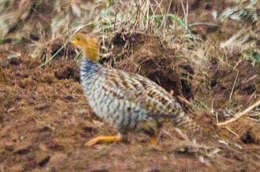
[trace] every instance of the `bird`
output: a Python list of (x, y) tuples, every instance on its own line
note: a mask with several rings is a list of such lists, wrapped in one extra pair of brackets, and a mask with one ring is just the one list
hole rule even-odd
[(124, 140), (128, 132), (142, 132), (150, 136), (150, 141), (152, 145), (157, 145), (157, 137), (164, 121), (171, 119), (173, 120), (176, 126), (183, 123), (189, 122), (189, 118), (185, 114), (183, 108), (173, 96), (173, 95), (151, 80), (139, 74), (126, 72), (122, 70), (104, 66), (99, 63), (100, 57), (100, 47), (98, 39), (96, 37), (87, 35), (80, 32), (74, 35), (71, 41), (73, 45), (81, 49), (83, 53), (83, 57), (80, 66), (80, 77), (82, 88), (89, 105), (93, 112), (105, 122), (109, 124), (117, 130), (119, 134), (108, 136), (98, 136), (85, 143), (86, 146), (91, 146), (100, 143), (120, 142)]

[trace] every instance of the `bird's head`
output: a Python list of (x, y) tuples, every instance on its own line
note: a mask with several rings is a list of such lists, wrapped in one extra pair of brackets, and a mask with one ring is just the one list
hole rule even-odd
[(84, 57), (87, 58), (88, 58), (93, 61), (99, 61), (99, 40), (92, 36), (88, 36), (82, 33), (76, 33), (71, 42), (74, 45), (82, 49)]

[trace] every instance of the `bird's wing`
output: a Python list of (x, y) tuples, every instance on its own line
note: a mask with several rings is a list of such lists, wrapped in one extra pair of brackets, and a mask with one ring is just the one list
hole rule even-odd
[(123, 101), (124, 99), (136, 104), (136, 105), (145, 109), (152, 114), (173, 114), (171, 113), (177, 114), (183, 111), (178, 102), (174, 99), (172, 95), (165, 90), (154, 82), (140, 75), (132, 73), (128, 73), (120, 70), (109, 68), (103, 68), (104, 69), (102, 72), (105, 78), (105, 84), (103, 84), (104, 88)]

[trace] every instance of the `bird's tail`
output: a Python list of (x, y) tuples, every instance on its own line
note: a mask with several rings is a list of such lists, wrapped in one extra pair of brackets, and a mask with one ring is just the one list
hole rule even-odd
[(157, 115), (159, 114), (153, 115), (149, 115), (156, 119), (160, 122), (166, 121), (170, 121), (174, 126), (174, 127), (179, 128), (183, 128), (190, 131), (195, 132), (201, 129), (201, 126), (197, 124), (198, 123), (189, 116), (183, 112), (180, 113), (178, 113), (178, 115), (173, 113), (171, 114), (163, 114)]

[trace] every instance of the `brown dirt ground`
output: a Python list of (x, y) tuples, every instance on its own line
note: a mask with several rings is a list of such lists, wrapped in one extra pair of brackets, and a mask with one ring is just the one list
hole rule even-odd
[[(190, 140), (196, 140), (197, 143), (186, 141), (175, 129), (173, 125), (169, 123), (163, 126), (158, 142), (158, 150), (150, 146), (147, 136), (130, 134), (128, 143), (99, 144), (92, 147), (85, 147), (84, 143), (93, 137), (101, 134), (106, 135), (117, 132), (110, 127), (99, 121), (89, 108), (82, 91), (79, 81), (78, 63), (73, 59), (60, 57), (51, 61), (51, 63), (43, 67), (39, 67), (41, 63), (39, 59), (32, 59), (23, 54), (19, 57), (8, 59), (8, 53), (3, 51), (0, 54), (0, 172), (41, 171), (91, 171), (95, 172), (118, 171), (145, 171), (149, 172), (166, 171), (258, 171), (260, 167), (260, 124), (251, 119), (243, 118), (227, 126), (228, 128), (215, 126), (216, 117), (206, 110), (191, 110), (189, 106), (182, 102), (187, 111), (201, 127), (200, 132), (186, 131)], [(231, 106), (241, 110), (256, 100), (255, 95), (260, 83), (259, 78), (248, 80), (260, 72), (258, 67), (253, 67), (249, 61), (243, 61), (237, 65), (237, 69), (240, 71), (232, 100), (228, 97), (237, 72), (223, 69), (217, 60), (212, 59), (210, 66), (210, 83), (199, 85), (194, 81), (183, 82), (183, 73), (187, 72), (193, 75), (193, 68), (187, 62), (177, 61), (173, 58), (176, 52), (161, 45), (157, 38), (135, 34), (129, 36), (130, 40), (133, 36), (136, 44), (132, 47), (133, 54), (128, 58), (113, 62), (109, 59), (102, 63), (131, 72), (137, 72), (150, 78), (161, 85), (169, 91), (173, 91), (174, 95), (179, 95), (184, 97), (188, 100), (199, 97), (210, 107), (212, 98), (215, 97), (216, 109), (219, 113), (219, 120), (225, 120), (223, 107)], [(214, 9), (223, 8), (223, 4), (218, 4), (216, 0), (212, 4), (207, 1), (196, 1), (190, 9), (195, 10), (189, 18), (196, 18), (196, 10), (203, 6), (208, 10), (204, 17)], [(207, 39), (210, 29), (205, 26), (199, 26), (193, 30)], [(226, 32), (225, 37), (229, 37), (233, 33), (228, 29), (222, 28), (216, 32)], [(176, 64), (176, 71), (172, 71), (168, 64)], [(239, 55), (232, 54), (235, 63)], [(12, 49), (12, 45), (6, 45), (5, 49)], [(120, 38), (115, 36), (114, 43)]]
[[(112, 128), (101, 123), (89, 109), (79, 82), (78, 65), (75, 60), (60, 58), (54, 60), (48, 65), (41, 68), (38, 60), (29, 58), (24, 55), (20, 58), (7, 59), (4, 52), (1, 57), (0, 99), (1, 103), (0, 130), (0, 153), (1, 171), (108, 171), (133, 171), (137, 169), (141, 171), (168, 171), (174, 169), (178, 171), (231, 171), (257, 171), (260, 167), (260, 137), (259, 132), (260, 126), (252, 120), (244, 118), (229, 126), (237, 135), (233, 134), (224, 128), (218, 128), (214, 125), (215, 117), (206, 112), (193, 112), (195, 121), (201, 125), (201, 132), (197, 133), (190, 131), (188, 135), (190, 139), (194, 139), (198, 142), (197, 146), (186, 141), (175, 130), (173, 125), (167, 123), (163, 128), (159, 140), (159, 150), (155, 150), (150, 146), (147, 138), (142, 135), (135, 136), (130, 134), (128, 143), (103, 144), (92, 147), (85, 147), (84, 142), (97, 135), (115, 133)], [(145, 49), (152, 47), (151, 40), (155, 39), (146, 38), (147, 43)], [(216, 85), (224, 90), (223, 83), (228, 83), (229, 79), (223, 82), (219, 81)], [(155, 69), (153, 67), (150, 71), (143, 72), (149, 77), (149, 73)], [(224, 80), (229, 77), (230, 73), (223, 76)], [(241, 75), (241, 80), (249, 77)], [(255, 70), (247, 64), (249, 70)], [(236, 93), (244, 89), (237, 88)], [(152, 52), (156, 53), (156, 49), (152, 48)], [(145, 54), (141, 52), (140, 56)]]

